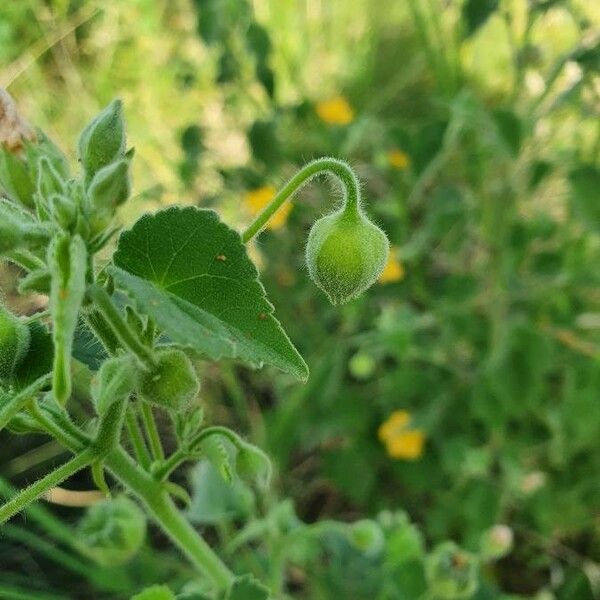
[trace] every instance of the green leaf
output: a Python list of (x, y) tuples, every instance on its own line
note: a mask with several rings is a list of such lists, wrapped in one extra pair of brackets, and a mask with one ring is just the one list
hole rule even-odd
[(252, 151), (253, 156), (258, 160), (270, 166), (277, 164), (280, 160), (281, 156), (281, 150), (275, 122), (271, 121), (255, 121), (248, 132), (248, 138)]
[(493, 115), (499, 134), (511, 152), (513, 156), (518, 156), (522, 142), (522, 124), (519, 118), (512, 111), (506, 110), (495, 110)]
[(465, 24), (466, 32), (466, 37), (470, 37), (479, 29), (484, 25), (499, 5), (499, 0), (466, 0), (463, 6), (462, 12), (463, 20)]
[(239, 234), (222, 223), (215, 212), (193, 207), (182, 208), (174, 207), (155, 214), (142, 217), (131, 230), (122, 234), (114, 258), (115, 266), (110, 269), (116, 284), (126, 292), (142, 313), (146, 314), (176, 343), (190, 348), (212, 359), (237, 358), (256, 366), (270, 364), (303, 380), (308, 378), (308, 368), (273, 315), (273, 307), (266, 297), (255, 266), (249, 259)]
[(227, 600), (268, 600), (270, 595), (268, 589), (261, 584), (251, 575), (244, 575), (235, 580), (227, 598)]
[(571, 186), (571, 202), (574, 210), (589, 229), (596, 231), (600, 231), (600, 170), (593, 166), (587, 165), (579, 168), (571, 172), (569, 178)]
[(65, 234), (54, 239), (49, 249), (48, 256), (48, 262), (52, 272), (52, 278), (49, 304), (54, 326), (53, 335), (55, 351), (54, 367), (53, 391), (57, 402), (64, 404), (70, 396), (71, 388), (70, 366), (74, 333), (78, 320), (78, 315), (85, 292), (87, 261), (87, 253), (85, 244), (79, 235), (71, 238)]

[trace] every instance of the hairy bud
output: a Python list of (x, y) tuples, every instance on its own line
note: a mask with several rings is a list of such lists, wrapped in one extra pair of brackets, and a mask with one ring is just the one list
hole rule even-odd
[(310, 231), (306, 251), (306, 259), (309, 273), (316, 285), (322, 289), (334, 305), (343, 303), (356, 297), (365, 291), (377, 280), (385, 265), (388, 253), (388, 240), (383, 231), (369, 220), (359, 207), (349, 206), (317, 220)]
[(113, 499), (108, 499), (91, 506), (80, 522), (78, 528), (78, 541), (83, 552), (92, 558), (99, 564), (107, 567), (121, 565), (132, 559), (142, 546), (146, 535), (146, 519), (144, 514), (137, 504), (125, 496), (120, 496)]
[(78, 146), (79, 157), (86, 172), (88, 182), (101, 168), (110, 164), (124, 155), (126, 143), (124, 121), (122, 113), (122, 104), (120, 100), (114, 100), (89, 123), (80, 135)]
[(17, 317), (0, 304), (0, 381), (8, 379), (13, 375), (14, 371), (24, 358), (29, 348), (30, 340), (30, 333), (29, 328)]
[(198, 394), (200, 387), (198, 376), (190, 360), (183, 351), (176, 349), (161, 349), (156, 354), (156, 366), (151, 372), (143, 374), (139, 389), (140, 396), (143, 400), (160, 407), (176, 411), (182, 410), (188, 407)]
[(128, 355), (108, 359), (104, 362), (92, 381), (91, 392), (96, 411), (100, 415), (105, 414), (109, 407), (116, 402), (126, 399), (136, 386), (138, 374), (135, 361)]

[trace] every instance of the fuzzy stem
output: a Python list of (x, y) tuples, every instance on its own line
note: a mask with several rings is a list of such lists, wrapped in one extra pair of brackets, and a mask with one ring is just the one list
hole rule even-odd
[(93, 449), (89, 448), (76, 455), (70, 460), (20, 492), (15, 497), (0, 508), (0, 525), (22, 510), (29, 504), (37, 499), (50, 489), (57, 486), (68, 478), (93, 462), (96, 456), (96, 452)]
[(343, 186), (344, 194), (344, 204), (346, 208), (358, 210), (360, 201), (360, 190), (358, 180), (352, 169), (346, 162), (333, 158), (323, 157), (310, 162), (296, 173), (265, 208), (254, 220), (242, 234), (242, 241), (246, 243), (261, 231), (277, 210), (301, 188), (314, 177), (323, 173), (329, 173), (336, 177)]
[[(225, 592), (230, 588), (234, 578), (233, 574), (192, 526), (177, 509), (164, 488), (164, 484), (157, 481), (134, 462), (120, 446), (105, 457), (105, 466), (118, 480), (142, 502), (155, 521), (188, 558), (192, 564), (208, 577), (221, 592)], [(86, 443), (84, 434), (70, 421), (63, 418), (61, 422), (55, 421), (55, 425), (65, 429), (59, 439), (72, 452), (81, 452)], [(97, 456), (93, 452), (92, 461)]]
[(127, 410), (125, 418), (129, 438), (132, 444), (136, 459), (144, 469), (148, 469), (151, 463), (151, 458), (142, 435), (136, 415), (131, 405), (130, 405)]
[(106, 291), (101, 286), (93, 285), (88, 288), (88, 295), (94, 302), (111, 329), (121, 344), (127, 349), (133, 353), (146, 368), (151, 369), (155, 361), (152, 351), (141, 341), (137, 335), (130, 327), (114, 304)]
[(241, 439), (236, 433), (225, 427), (221, 426), (211, 426), (198, 433), (184, 448), (180, 448), (170, 455), (168, 459), (154, 471), (154, 477), (159, 481), (167, 478), (169, 474), (185, 461), (195, 458), (197, 455), (196, 447), (205, 439), (213, 435), (221, 435), (229, 440), (238, 450), (241, 446)]
[(153, 457), (156, 460), (164, 460), (165, 457), (155, 419), (151, 407), (146, 403), (142, 402), (141, 407), (141, 413)]
[(4, 428), (7, 424), (19, 411), (23, 409), (32, 398), (45, 386), (51, 381), (53, 375), (49, 374), (38, 379), (29, 386), (14, 396), (3, 405), (0, 409), (0, 430)]

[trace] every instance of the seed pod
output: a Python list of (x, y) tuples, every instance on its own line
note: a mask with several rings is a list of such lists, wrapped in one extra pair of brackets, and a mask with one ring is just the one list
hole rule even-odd
[(89, 181), (102, 168), (123, 156), (126, 144), (124, 120), (122, 113), (122, 104), (120, 100), (114, 100), (89, 123), (80, 135), (78, 146), (79, 157), (86, 172), (86, 180)]
[(93, 505), (88, 510), (78, 525), (78, 543), (84, 553), (101, 565), (106, 567), (122, 565), (132, 559), (143, 545), (146, 533), (146, 517), (137, 504), (125, 496), (119, 496), (112, 499), (108, 499)]
[(378, 278), (385, 266), (388, 254), (388, 240), (383, 231), (369, 220), (359, 207), (348, 206), (316, 221), (310, 232), (306, 249), (306, 260), (310, 276), (318, 287), (322, 289), (334, 305), (343, 303), (356, 297), (370, 287)]
[(30, 333), (29, 328), (17, 317), (0, 304), (0, 381), (6, 380), (10, 378), (27, 353), (30, 343)]
[(169, 348), (156, 351), (156, 366), (151, 372), (143, 374), (139, 389), (140, 397), (146, 401), (162, 408), (177, 411), (186, 409), (196, 397), (200, 388), (199, 380), (191, 361), (183, 351)]

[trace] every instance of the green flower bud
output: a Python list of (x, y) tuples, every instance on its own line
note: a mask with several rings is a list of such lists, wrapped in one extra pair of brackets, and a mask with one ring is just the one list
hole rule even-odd
[(109, 407), (116, 402), (127, 398), (136, 386), (138, 379), (138, 370), (135, 361), (128, 355), (124, 355), (106, 360), (92, 380), (91, 387), (91, 393), (97, 413), (101, 415), (105, 414)]
[(200, 388), (199, 380), (191, 361), (183, 351), (176, 349), (163, 349), (156, 352), (156, 366), (151, 372), (143, 374), (139, 389), (141, 398), (150, 403), (163, 408), (178, 411), (186, 409), (196, 397)]
[(126, 159), (121, 159), (103, 168), (96, 173), (89, 186), (88, 195), (92, 211), (108, 212), (112, 215), (114, 209), (124, 203), (130, 195), (131, 189), (131, 183), (129, 173), (129, 161)]
[(30, 329), (17, 317), (0, 304), (0, 381), (9, 379), (13, 374), (15, 370), (22, 361), (27, 353), (30, 343)]
[(457, 600), (469, 598), (476, 592), (478, 585), (477, 573), (478, 567), (475, 557), (461, 549), (454, 542), (444, 542), (435, 548), (431, 555), (427, 557), (425, 564), (426, 577), (433, 596), (445, 600)]
[(106, 567), (117, 566), (124, 564), (131, 560), (143, 545), (146, 534), (146, 517), (137, 504), (125, 496), (120, 496), (115, 498), (105, 500), (91, 506), (81, 520), (78, 527), (78, 543), (85, 554), (101, 565)]
[(38, 164), (37, 192), (41, 198), (48, 200), (52, 196), (56, 194), (64, 194), (66, 189), (66, 183), (47, 157), (41, 157)]
[(358, 549), (364, 553), (371, 556), (379, 554), (382, 550), (384, 546), (384, 535), (380, 525), (376, 522), (369, 519), (362, 519), (348, 526), (348, 537), (350, 542)]
[(263, 489), (267, 488), (270, 482), (272, 474), (272, 467), (270, 459), (262, 450), (255, 446), (246, 442), (242, 442), (238, 448), (236, 460), (236, 470), (239, 476), (250, 481), (255, 482)]
[(510, 552), (512, 548), (514, 535), (512, 529), (506, 525), (498, 524), (489, 529), (483, 533), (480, 543), (480, 553), (483, 559), (491, 561), (500, 559)]
[(67, 231), (71, 231), (77, 220), (77, 207), (69, 197), (61, 194), (52, 194), (49, 199), (48, 206), (53, 219), (58, 226)]
[(124, 155), (126, 143), (125, 132), (125, 126), (122, 111), (122, 104), (120, 100), (114, 100), (89, 123), (80, 135), (78, 146), (79, 157), (85, 170), (88, 181), (102, 168), (110, 164)]
[(360, 295), (376, 281), (386, 264), (389, 244), (385, 233), (367, 218), (359, 207), (349, 206), (317, 220), (310, 231), (306, 249), (306, 260), (310, 276), (318, 287), (322, 289), (334, 305), (343, 303)]
[(350, 358), (348, 365), (349, 370), (353, 377), (359, 380), (368, 380), (375, 372), (377, 364), (374, 358), (369, 354), (367, 352), (359, 351)]

